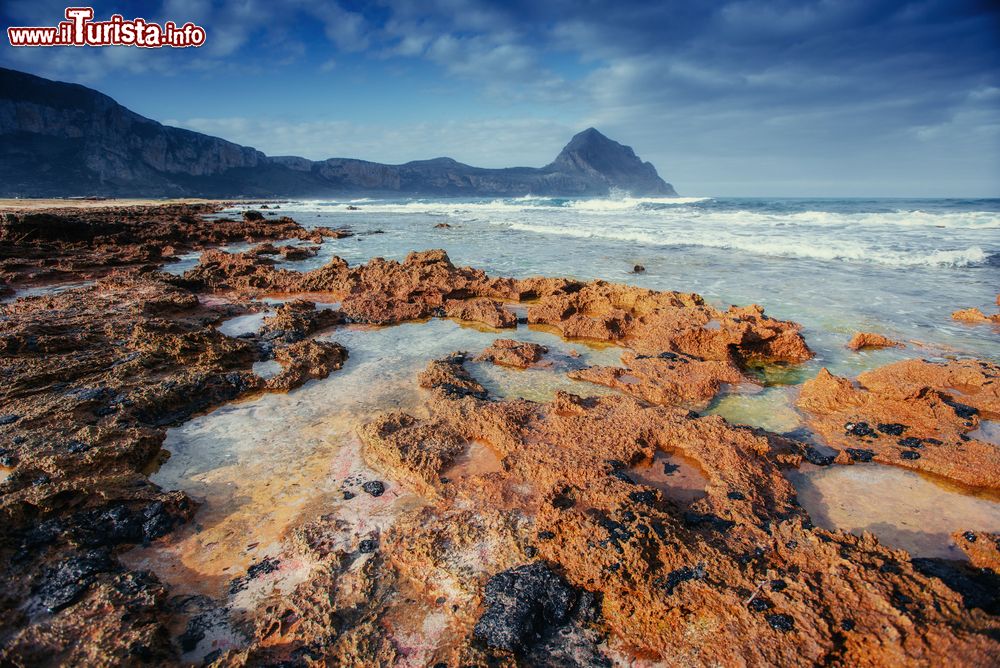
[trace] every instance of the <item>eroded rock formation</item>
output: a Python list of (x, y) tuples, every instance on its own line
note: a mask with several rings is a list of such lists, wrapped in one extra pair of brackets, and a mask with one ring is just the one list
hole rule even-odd
[(842, 449), (841, 461), (873, 461), (932, 473), (970, 486), (1000, 489), (1000, 464), (995, 445), (967, 436), (978, 427), (981, 417), (995, 419), (1000, 416), (1000, 368), (987, 362), (970, 360), (936, 363), (923, 360), (906, 360), (861, 374), (855, 383), (833, 375), (824, 369), (814, 378), (803, 385), (798, 404), (808, 415), (808, 425), (830, 445)]
[(902, 343), (880, 334), (867, 332), (857, 332), (851, 339), (846, 346), (850, 349), (856, 351), (867, 349), (872, 349), (892, 347), (906, 347)]

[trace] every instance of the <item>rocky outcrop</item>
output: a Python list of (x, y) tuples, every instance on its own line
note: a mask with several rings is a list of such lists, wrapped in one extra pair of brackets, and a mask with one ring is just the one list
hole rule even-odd
[(444, 305), (445, 314), (449, 317), (470, 321), (479, 322), (495, 328), (511, 328), (517, 326), (517, 316), (503, 306), (502, 302), (487, 298), (476, 298), (468, 300), (449, 300)]
[(700, 407), (708, 403), (719, 391), (723, 384), (737, 384), (750, 381), (732, 361), (704, 360), (682, 354), (666, 352), (653, 356), (626, 351), (622, 356), (623, 367), (604, 367), (594, 366), (569, 372), (568, 376), (574, 379), (604, 385), (652, 403), (662, 405), (686, 405)]
[(995, 324), (1000, 325), (1000, 314), (987, 315), (981, 310), (977, 308), (968, 308), (959, 310), (953, 312), (951, 318), (957, 321), (975, 324)]
[[(367, 452), (381, 452), (378, 461), (393, 479), (414, 479), (429, 505), (400, 518), (382, 538), (383, 569), (394, 574), (396, 587), (418, 586), (423, 598), (455, 604), (440, 608), (457, 643), (442, 643), (422, 655), (422, 663), (565, 665), (556, 659), (564, 651), (587, 657), (583, 665), (608, 665), (608, 651), (669, 663), (680, 656), (693, 665), (834, 663), (875, 665), (917, 663), (943, 650), (956, 661), (976, 664), (996, 652), (996, 642), (981, 632), (995, 626), (938, 577), (921, 573), (902, 555), (879, 545), (875, 538), (815, 529), (795, 500), (795, 491), (772, 462), (767, 437), (729, 425), (717, 417), (695, 417), (685, 410), (645, 405), (629, 397), (582, 398), (560, 393), (552, 402), (490, 401), (468, 396), (438, 394), (429, 399), (427, 419), (393, 413), (362, 430)], [(676, 503), (661, 490), (635, 481), (628, 469), (665, 448), (692, 458), (706, 477), (705, 496), (694, 502)], [(497, 471), (458, 479), (445, 474), (452, 459), (439, 456), (442, 442), (455, 452), (462, 440), (484, 444), (503, 464)], [(406, 615), (390, 602), (376, 614), (384, 621)], [(384, 625), (375, 621), (364, 634), (374, 648)], [(887, 626), (907, 629), (906, 635), (885, 633)], [(609, 635), (587, 636), (596, 627)], [(539, 658), (539, 647), (552, 654)]]
[(699, 295), (689, 293), (661, 292), (601, 281), (585, 284), (556, 286), (528, 309), (529, 323), (555, 326), (565, 337), (617, 342), (643, 354), (657, 355), (663, 352), (675, 352), (710, 360), (733, 360), (743, 364), (758, 362), (800, 362), (810, 358), (812, 353), (802, 338), (797, 324), (776, 320), (766, 316), (760, 306), (733, 307), (724, 312), (707, 305)]
[(510, 339), (497, 339), (492, 344), (476, 357), (476, 361), (489, 362), (498, 365), (524, 369), (540, 361), (543, 355), (549, 351), (546, 347), (535, 343), (518, 341)]
[(850, 349), (856, 351), (867, 349), (872, 349), (892, 347), (906, 347), (902, 343), (880, 334), (867, 332), (857, 332), (851, 339), (846, 346)]
[(814, 378), (803, 385), (797, 405), (808, 414), (808, 425), (831, 446), (842, 449), (837, 460), (844, 463), (873, 461), (930, 473), (973, 487), (1000, 489), (1000, 462), (995, 445), (969, 436), (978, 426), (981, 418), (994, 419), (1000, 416), (1000, 366), (981, 361), (971, 360), (934, 363), (923, 360), (906, 360), (861, 374), (856, 384), (823, 370)]
[(83, 86), (53, 81), (0, 67), (0, 196), (36, 197), (78, 195), (130, 196), (193, 196), (220, 197), (321, 196), (342, 193), (417, 194), (446, 196), (607, 195), (612, 188), (638, 195), (674, 196), (674, 189), (662, 180), (650, 163), (641, 161), (630, 148), (613, 141), (591, 128), (575, 136), (553, 163), (541, 168), (483, 169), (442, 158), (391, 165), (346, 158), (333, 158), (316, 162), (297, 157), (268, 157), (255, 149), (184, 129), (165, 126), (130, 111), (107, 96)]
[(305, 229), (288, 217), (253, 218), (240, 220), (202, 217), (223, 208), (215, 204), (178, 204), (174, 205), (85, 208), (65, 208), (36, 211), (11, 211), (0, 217), (0, 281), (25, 284), (100, 277), (115, 269), (130, 268), (153, 268), (175, 260), (180, 253), (226, 243), (289, 239), (311, 240), (315, 243), (344, 232), (325, 228)]
[[(714, 309), (696, 295), (558, 278), (496, 279), (475, 268), (454, 266), (443, 251), (412, 252), (402, 263), (377, 259), (353, 268), (339, 258), (310, 273), (282, 270), (261, 247), (241, 255), (207, 252), (200, 266), (179, 279), (142, 264), (83, 288), (0, 305), (0, 466), (0, 607), (0, 664), (294, 665), (599, 666), (641, 662), (691, 665), (992, 665), (998, 653), (997, 535), (965, 531), (953, 537), (973, 565), (914, 557), (883, 545), (873, 536), (816, 528), (782, 469), (800, 464), (807, 447), (798, 441), (690, 411), (688, 400), (705, 400), (724, 382), (745, 382), (750, 365), (803, 360), (810, 355), (796, 324), (771, 319), (758, 307)], [(344, 313), (293, 296), (257, 331), (233, 338), (218, 331), (219, 321), (266, 308), (244, 296), (313, 291), (344, 301), (354, 317), (386, 321), (447, 316), (447, 304), (471, 300), (528, 301), (538, 324), (623, 345), (622, 367), (591, 368), (592, 377), (636, 396), (583, 397), (561, 392), (544, 402), (492, 397), (462, 352), (431, 361), (415, 382), (428, 390), (371, 418), (322, 455), (324, 502), (290, 506), (296, 518), (261, 558), (227, 573), (221, 598), (185, 595), (121, 563), (127, 547), (159, 539), (194, 515), (195, 503), (182, 492), (161, 490), (145, 475), (160, 455), (167, 427), (249, 393), (290, 388), (340, 368), (348, 351), (313, 334), (346, 321)], [(996, 457), (969, 431), (1000, 414), (996, 364), (967, 360), (939, 364), (913, 359), (860, 375), (857, 385), (824, 372), (805, 386), (799, 403), (820, 436), (845, 449), (837, 461), (890, 460), (898, 450), (902, 462), (965, 482), (996, 475)], [(180, 241), (168, 234), (173, 212), (151, 226), (150, 257), (170, 257)], [(77, 242), (52, 240), (44, 265), (89, 257)], [(514, 341), (490, 346), (497, 358), (537, 359), (538, 348)], [(110, 246), (134, 249), (144, 226), (128, 224)], [(260, 361), (278, 361), (285, 371), (266, 381), (251, 369)], [(682, 482), (672, 461), (685, 462), (694, 475)], [(205, 640), (205, 656), (181, 656)], [(267, 223), (251, 215), (236, 226)], [(323, 420), (315, 434), (334, 437)], [(574, 366), (553, 355), (557, 370)], [(297, 235), (295, 222), (278, 227)]]

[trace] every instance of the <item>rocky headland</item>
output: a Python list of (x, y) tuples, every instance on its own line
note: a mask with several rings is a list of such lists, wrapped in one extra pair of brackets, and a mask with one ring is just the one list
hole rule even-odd
[(79, 85), (54, 81), (0, 67), (0, 197), (88, 196), (175, 197), (322, 197), (334, 194), (467, 196), (580, 195), (605, 196), (612, 190), (628, 191), (636, 196), (677, 196), (672, 186), (661, 179), (653, 165), (638, 158), (633, 150), (590, 128), (576, 134), (552, 162), (543, 167), (479, 168), (444, 157), (392, 165), (343, 157), (315, 161), (295, 156), (268, 156), (253, 148), (189, 130), (164, 125), (133, 112), (102, 93)]

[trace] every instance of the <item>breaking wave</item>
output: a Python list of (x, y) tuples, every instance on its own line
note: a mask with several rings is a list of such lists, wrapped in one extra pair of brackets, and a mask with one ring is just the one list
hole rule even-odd
[(541, 224), (512, 222), (503, 225), (512, 229), (539, 234), (629, 242), (647, 246), (670, 247), (702, 247), (745, 252), (764, 256), (786, 258), (800, 258), (827, 261), (865, 262), (897, 267), (923, 266), (938, 267), (966, 267), (987, 263), (991, 255), (978, 245), (955, 249), (933, 249), (925, 250), (893, 248), (883, 244), (846, 239), (811, 239), (756, 235), (737, 235), (715, 228), (701, 232), (687, 230), (682, 233), (655, 232), (624, 228), (586, 228), (579, 226), (554, 226)]
[(484, 225), (493, 230), (505, 228), (534, 234), (632, 243), (652, 247), (704, 247), (778, 258), (800, 258), (820, 261), (867, 263), (893, 267), (968, 267), (996, 262), (1000, 248), (1000, 200), (777, 200), (695, 197), (634, 197), (624, 192), (609, 198), (561, 198), (532, 196), (486, 199), (367, 199), (317, 200), (286, 203), (286, 210), (319, 211), (345, 223), (355, 216), (386, 226), (444, 219), (470, 230)]

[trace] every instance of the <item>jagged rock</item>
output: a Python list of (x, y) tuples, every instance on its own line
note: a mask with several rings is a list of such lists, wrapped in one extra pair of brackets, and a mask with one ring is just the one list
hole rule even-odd
[(475, 359), (480, 362), (487, 361), (499, 365), (520, 368), (526, 368), (538, 362), (548, 350), (545, 346), (529, 342), (523, 342), (510, 339), (497, 339), (487, 348), (480, 353)]
[(901, 347), (906, 347), (902, 343), (879, 334), (866, 332), (857, 332), (851, 339), (847, 345), (848, 348), (855, 351), (872, 348)]
[(861, 374), (855, 383), (822, 370), (803, 386), (797, 405), (808, 414), (808, 424), (831, 446), (844, 449), (840, 461), (873, 461), (928, 472), (975, 487), (1000, 489), (1000, 461), (996, 456), (996, 446), (966, 436), (978, 426), (982, 414), (988, 418), (1000, 417), (1000, 366), (983, 361), (969, 360), (934, 363), (923, 360), (905, 360)]

